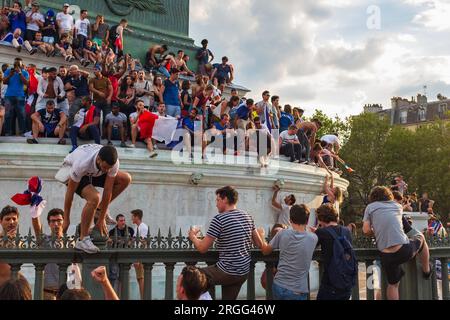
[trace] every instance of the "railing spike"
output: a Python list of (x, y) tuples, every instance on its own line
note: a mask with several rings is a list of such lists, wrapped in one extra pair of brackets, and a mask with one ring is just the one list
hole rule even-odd
[(139, 226), (137, 226), (136, 230), (135, 245), (136, 248), (139, 248), (140, 235), (139, 230)]

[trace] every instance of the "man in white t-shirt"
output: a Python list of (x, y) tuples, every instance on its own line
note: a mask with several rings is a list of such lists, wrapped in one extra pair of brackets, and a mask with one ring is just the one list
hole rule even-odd
[(25, 40), (30, 41), (36, 40), (35, 39), (35, 35), (44, 25), (45, 20), (43, 15), (39, 12), (39, 5), (37, 1), (33, 1), (32, 4), (32, 10), (26, 13), (26, 17), (27, 27), (26, 31)]
[(284, 154), (285, 156), (290, 157), (290, 161), (293, 162), (297, 160), (301, 163), (302, 155), (302, 147), (299, 141), (297, 134), (298, 129), (295, 125), (291, 125), (287, 130), (282, 132), (279, 137), (280, 150), (280, 154)]
[(341, 146), (341, 144), (338, 133), (332, 133), (334, 134), (324, 135), (321, 139), (321, 141), (323, 141), (327, 143), (330, 148), (330, 151), (333, 151), (333, 148), (336, 154), (338, 154)]
[(273, 190), (274, 188), (274, 193), (272, 199), (272, 205), (279, 213), (278, 220), (277, 218), (277, 223), (283, 225), (290, 226), (290, 211), (291, 207), (295, 204), (296, 200), (295, 195), (292, 194), (285, 197), (283, 201), (279, 200), (277, 200), (278, 198), (278, 194), (280, 190), (280, 188), (278, 185), (274, 185)]
[(62, 34), (67, 34), (69, 38), (69, 42), (71, 45), (73, 38), (74, 24), (74, 20), (73, 16), (69, 13), (69, 9), (70, 5), (66, 2), (63, 6), (63, 11), (58, 13), (56, 17), (56, 21), (58, 26), (59, 34), (60, 38)]
[(88, 11), (86, 10), (81, 10), (80, 15), (80, 19), (78, 19), (75, 23), (74, 34), (77, 40), (78, 44), (78, 49), (83, 50), (86, 46), (86, 42), (88, 38), (91, 38), (91, 29), (90, 22), (88, 19)]
[[(143, 215), (143, 211), (139, 209), (131, 211), (131, 215), (132, 223), (134, 224), (133, 228), (135, 237), (139, 237), (139, 241), (145, 241), (148, 235), (149, 227), (142, 221)], [(137, 281), (139, 286), (141, 301), (144, 296), (144, 269), (142, 263), (137, 262), (133, 264), (135, 269)]]
[[(96, 212), (99, 213), (98, 219), (96, 225), (102, 235), (107, 237), (106, 219), (107, 211), (110, 203), (120, 195), (131, 184), (131, 177), (127, 172), (119, 171), (119, 161), (117, 151), (114, 147), (91, 144), (78, 147), (75, 151), (67, 156), (64, 161), (63, 167), (58, 173), (56, 178), (67, 185), (67, 190), (65, 195), (64, 210), (64, 223), (63, 228), (65, 233), (70, 225), (70, 216), (74, 195), (75, 193), (87, 201), (82, 212), (80, 228), (80, 237), (74, 247), (87, 253), (97, 253), (99, 250), (93, 243), (89, 235), (89, 229)], [(95, 187), (103, 188), (103, 193), (102, 198)], [(60, 172), (66, 172), (64, 177), (60, 176)], [(63, 168), (69, 168), (69, 173)]]

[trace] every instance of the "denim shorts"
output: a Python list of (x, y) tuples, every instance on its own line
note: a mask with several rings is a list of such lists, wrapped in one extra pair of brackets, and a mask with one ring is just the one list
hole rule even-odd
[(272, 286), (272, 288), (273, 296), (274, 300), (308, 300), (308, 293), (297, 293), (288, 289), (283, 288), (274, 282)]
[(181, 108), (180, 106), (170, 105), (166, 105), (166, 109), (167, 115), (174, 117), (177, 117), (181, 116)]

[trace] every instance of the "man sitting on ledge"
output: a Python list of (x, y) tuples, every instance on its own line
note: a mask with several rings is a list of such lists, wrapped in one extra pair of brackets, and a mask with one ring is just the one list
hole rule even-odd
[(65, 145), (66, 141), (64, 137), (66, 128), (67, 118), (65, 114), (60, 110), (55, 107), (55, 102), (52, 100), (48, 100), (46, 104), (46, 108), (40, 110), (36, 112), (31, 116), (32, 122), (32, 130), (33, 136), (31, 139), (27, 139), (27, 143), (32, 144), (38, 144), (37, 138), (41, 132), (46, 137), (58, 137), (59, 139), (58, 144)]

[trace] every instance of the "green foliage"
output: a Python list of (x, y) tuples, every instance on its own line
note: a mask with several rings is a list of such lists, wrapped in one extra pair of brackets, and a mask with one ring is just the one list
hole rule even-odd
[(337, 133), (339, 134), (339, 137), (343, 144), (347, 141), (350, 135), (350, 128), (349, 119), (347, 118), (343, 120), (338, 117), (338, 114), (333, 118), (329, 117), (320, 110), (316, 109), (314, 115), (308, 120), (316, 119), (320, 120), (322, 124), (322, 128), (318, 131), (317, 136), (319, 138), (326, 134)]
[(351, 131), (350, 137), (340, 153), (341, 157), (356, 171), (351, 174), (345, 173), (343, 177), (350, 181), (347, 198), (343, 208), (343, 214), (345, 218), (354, 221), (356, 215), (361, 215), (363, 209), (368, 202), (368, 195), (373, 187), (379, 185), (389, 185), (393, 177), (398, 174), (402, 175), (409, 186), (409, 192), (429, 192), (432, 199), (436, 201), (435, 210), (444, 220), (448, 219), (450, 208), (450, 122), (437, 121), (432, 124), (423, 126), (415, 131), (409, 130), (398, 126), (392, 127), (387, 120), (381, 119), (378, 115), (366, 113), (351, 118), (349, 124)]

